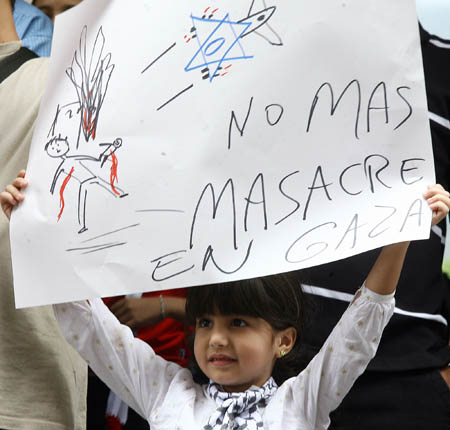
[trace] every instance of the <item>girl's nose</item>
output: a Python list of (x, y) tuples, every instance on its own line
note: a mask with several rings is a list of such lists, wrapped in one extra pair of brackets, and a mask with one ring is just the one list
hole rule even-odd
[(218, 328), (214, 328), (211, 334), (209, 341), (210, 346), (215, 347), (222, 347), (227, 345), (228, 343), (228, 337), (225, 330)]

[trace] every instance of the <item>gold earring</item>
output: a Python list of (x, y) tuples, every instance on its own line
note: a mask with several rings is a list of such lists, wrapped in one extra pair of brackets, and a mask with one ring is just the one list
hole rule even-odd
[(286, 354), (286, 353), (284, 349), (280, 349), (280, 355), (282, 359)]

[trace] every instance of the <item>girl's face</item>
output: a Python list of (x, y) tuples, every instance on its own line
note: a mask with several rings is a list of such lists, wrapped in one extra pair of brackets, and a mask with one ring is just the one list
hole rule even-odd
[[(270, 378), (276, 358), (280, 356), (280, 350), (283, 346), (283, 332), (276, 332), (264, 319), (245, 316), (215, 314), (217, 315), (207, 315), (197, 318), (194, 345), (194, 352), (197, 363), (205, 375), (215, 382), (219, 383), (227, 392), (237, 392), (244, 391), (253, 385), (261, 386)], [(285, 348), (287, 352), (291, 348)]]
[(33, 4), (37, 7), (43, 12), (53, 21), (54, 21), (55, 16), (79, 4), (83, 0), (34, 0)]

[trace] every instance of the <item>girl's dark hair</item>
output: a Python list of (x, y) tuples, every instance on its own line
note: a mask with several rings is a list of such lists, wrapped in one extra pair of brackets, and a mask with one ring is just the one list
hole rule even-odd
[(10, 0), (11, 2), (11, 7), (14, 11), (15, 1), (16, 0)]
[[(193, 287), (188, 290), (186, 305), (186, 315), (188, 323), (195, 325), (196, 318), (207, 314), (238, 315), (244, 315), (264, 319), (276, 330), (280, 331), (289, 327), (294, 327), (297, 332), (296, 343), (290, 352), (282, 358), (276, 360), (272, 375), (278, 385), (282, 384), (285, 380), (300, 373), (305, 366), (300, 355), (301, 344), (300, 339), (303, 330), (305, 307), (305, 300), (296, 271), (288, 273), (218, 284), (210, 286)], [(191, 370), (196, 381), (201, 384), (207, 383), (208, 379), (200, 369), (193, 354), (191, 361)]]

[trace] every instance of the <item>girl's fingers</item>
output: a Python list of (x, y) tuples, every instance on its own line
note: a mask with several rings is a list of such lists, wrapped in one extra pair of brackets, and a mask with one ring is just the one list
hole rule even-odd
[(28, 185), (28, 181), (24, 178), (25, 174), (25, 170), (19, 171), (18, 177), (14, 180), (12, 184), (6, 186), (5, 190), (0, 193), (0, 201), (1, 207), (7, 217), (10, 218), (11, 214), (12, 208), (18, 205), (18, 203), (24, 200), (24, 196), (20, 191)]
[(441, 191), (437, 192), (431, 192), (424, 194), (424, 196), (426, 199), (435, 198), (433, 197), (442, 198), (446, 199), (445, 198), (449, 199), (450, 197), (450, 193), (449, 193), (445, 191)]
[(424, 193), (424, 198), (427, 199), (428, 204), (430, 205), (434, 203), (439, 201), (443, 202), (446, 206), (450, 207), (450, 193), (443, 188), (443, 187), (438, 184), (436, 185), (428, 187), (428, 192)]
[(1, 194), (0, 192), (0, 201), (1, 207), (7, 218), (10, 219), (12, 208), (18, 204), (16, 203), (18, 203), (10, 193), (6, 192), (2, 192)]
[(427, 201), (432, 212), (432, 225), (435, 225), (444, 219), (448, 213), (450, 209), (450, 193), (443, 188), (440, 184), (436, 184), (428, 187), (428, 190), (424, 193), (424, 197)]
[(434, 197), (432, 196), (440, 195), (448, 198), (450, 197), (450, 193), (443, 188), (443, 187), (439, 185), (434, 185), (436, 186), (432, 186), (428, 187), (428, 190), (424, 193), (424, 197), (427, 199)]
[(430, 204), (430, 208), (432, 211), (432, 225), (436, 225), (437, 224), (445, 218), (449, 211), (449, 206), (445, 203), (442, 201), (437, 201), (434, 203)]
[(0, 201), (2, 205), (2, 207), (7, 205), (12, 206), (14, 206), (18, 204), (17, 200), (15, 199), (11, 193), (5, 191), (0, 193)]
[(10, 184), (5, 188), (5, 192), (11, 194), (13, 198), (17, 201), (21, 201), (24, 199), (24, 195), (21, 193), (19, 189), (14, 186), (15, 185)]
[(435, 203), (440, 202), (441, 202), (449, 208), (450, 208), (450, 197), (444, 196), (440, 196), (438, 195), (431, 198), (427, 199), (427, 201), (430, 206)]
[(18, 190), (23, 189), (27, 187), (28, 183), (29, 182), (25, 179), (21, 177), (18, 177), (13, 181), (12, 185), (16, 187)]
[(449, 208), (448, 207), (444, 202), (440, 201), (435, 201), (437, 202), (434, 202), (429, 205), (431, 210), (434, 212), (435, 211), (444, 212), (448, 212)]

